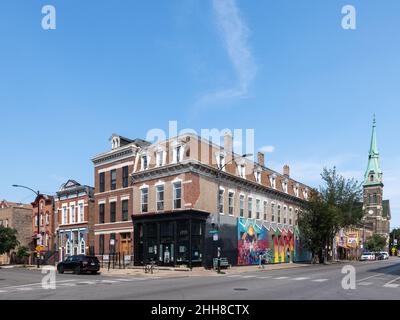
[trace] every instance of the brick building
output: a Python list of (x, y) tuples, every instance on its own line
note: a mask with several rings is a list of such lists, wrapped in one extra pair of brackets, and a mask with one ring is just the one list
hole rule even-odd
[(134, 198), (132, 219), (134, 226), (134, 262), (139, 265), (152, 260), (161, 265), (197, 265), (210, 266), (219, 246), (223, 255), (233, 264), (246, 265), (259, 263), (259, 253), (265, 254), (269, 263), (282, 263), (309, 259), (308, 253), (303, 251), (298, 237), (297, 218), (308, 198), (309, 190), (308, 186), (291, 179), (289, 166), (284, 166), (282, 174), (265, 167), (263, 154), (259, 153), (256, 163), (233, 154), (233, 136), (225, 135), (223, 147), (195, 135), (187, 134), (152, 145), (144, 145), (135, 149), (135, 157), (131, 157), (132, 189), (129, 196)]
[[(31, 223), (32, 211), (32, 206), (28, 204), (24, 204), (9, 202), (4, 200), (0, 202), (0, 225), (6, 227), (12, 228), (17, 230), (17, 238), (20, 243), (20, 246), (25, 246), (31, 248), (33, 243), (32, 236), (32, 227)], [(11, 255), (4, 254), (0, 256), (0, 264), (9, 264), (13, 253), (12, 251)]]
[[(57, 224), (57, 216), (55, 215), (54, 198), (53, 196), (45, 195), (41, 195), (36, 197), (35, 201), (31, 203), (32, 207), (31, 226), (32, 237), (34, 240), (34, 246), (31, 248), (33, 252), (37, 246), (42, 246), (42, 259), (47, 259), (56, 252), (56, 238), (55, 227)], [(38, 230), (38, 213), (39, 215), (39, 233)]]
[(94, 165), (95, 183), (95, 217), (94, 221), (95, 255), (109, 255), (115, 253), (119, 253), (128, 258), (133, 254), (133, 227), (130, 217), (132, 213), (133, 203), (133, 195), (130, 174), (133, 172), (137, 154), (140, 149), (148, 145), (148, 143), (140, 139), (132, 140), (114, 134), (110, 139), (112, 147), (110, 151), (97, 155), (92, 160)]
[(57, 220), (56, 232), (57, 236), (59, 261), (63, 261), (67, 257), (72, 255), (87, 254), (94, 254), (94, 188), (86, 185), (82, 185), (73, 180), (69, 180), (64, 183), (56, 194), (55, 201)]

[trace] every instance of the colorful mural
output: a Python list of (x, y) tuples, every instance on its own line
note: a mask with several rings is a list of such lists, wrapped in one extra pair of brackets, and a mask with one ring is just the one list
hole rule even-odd
[(238, 265), (256, 265), (260, 263), (260, 258), (261, 254), (265, 258), (267, 263), (289, 263), (294, 261), (295, 255), (294, 232), (289, 229), (280, 228), (276, 225), (270, 224), (257, 223), (255, 220), (243, 218), (238, 218)]

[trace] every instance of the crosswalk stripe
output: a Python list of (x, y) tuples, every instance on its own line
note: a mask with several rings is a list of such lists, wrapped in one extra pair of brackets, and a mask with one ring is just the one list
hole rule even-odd
[(320, 283), (329, 281), (329, 279), (315, 279), (317, 280), (312, 280), (312, 282), (315, 282)]
[(362, 283), (358, 283), (358, 285), (363, 286), (369, 286), (373, 284), (374, 283), (368, 282), (360, 282)]
[(242, 278), (248, 279), (252, 278), (256, 278), (256, 276), (245, 276)]
[(396, 283), (399, 279), (400, 281), (400, 277), (397, 278), (391, 281), (384, 285), (384, 287), (391, 288), (398, 288), (400, 285), (400, 284), (395, 284), (395, 281)]
[(297, 281), (301, 281), (308, 280), (311, 278), (303, 277), (298, 277), (300, 278), (295, 278), (292, 280)]
[(278, 277), (273, 279), (277, 280), (282, 280), (289, 279), (289, 277)]

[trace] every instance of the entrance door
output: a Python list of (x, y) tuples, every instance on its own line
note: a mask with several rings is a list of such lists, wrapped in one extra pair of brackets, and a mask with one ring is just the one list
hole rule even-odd
[(175, 251), (174, 244), (170, 242), (167, 242), (160, 245), (160, 262), (164, 265), (174, 265), (175, 258), (174, 253)]
[(132, 243), (131, 234), (129, 233), (124, 233), (120, 234), (120, 251), (121, 255), (129, 256), (132, 254), (131, 247)]

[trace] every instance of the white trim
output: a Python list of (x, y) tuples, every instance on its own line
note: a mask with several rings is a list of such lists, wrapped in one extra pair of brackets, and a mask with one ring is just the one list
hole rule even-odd
[(103, 230), (95, 231), (95, 235), (103, 235), (117, 233), (115, 234), (126, 233), (132, 233), (134, 231), (132, 226), (132, 228), (119, 229), (119, 228)]
[(98, 200), (98, 205), (104, 204), (105, 205), (106, 204), (106, 200), (104, 199), (100, 199), (102, 200)]
[(149, 189), (149, 186), (145, 184), (144, 184), (140, 187), (139, 188), (140, 190), (145, 189)]
[(158, 186), (165, 185), (165, 182), (161, 180), (160, 180), (155, 184), (156, 188)]
[(126, 196), (121, 196), (120, 199), (122, 201), (129, 200), (130, 198), (130, 196), (128, 195)]
[(117, 202), (118, 200), (118, 198), (116, 197), (112, 197), (114, 198), (109, 198), (108, 202), (111, 203)]
[(116, 165), (112, 166), (102, 169), (98, 170), (98, 174), (103, 173), (105, 173), (114, 170), (120, 169), (127, 166), (131, 166), (135, 164), (134, 163), (133, 161), (128, 161), (130, 162), (126, 162)]
[(110, 193), (115, 193), (119, 191), (125, 191), (131, 189), (133, 189), (133, 186), (130, 186), (126, 188), (121, 188), (113, 190), (110, 190), (108, 191), (95, 193), (95, 197), (96, 196), (100, 195), (105, 196)]

